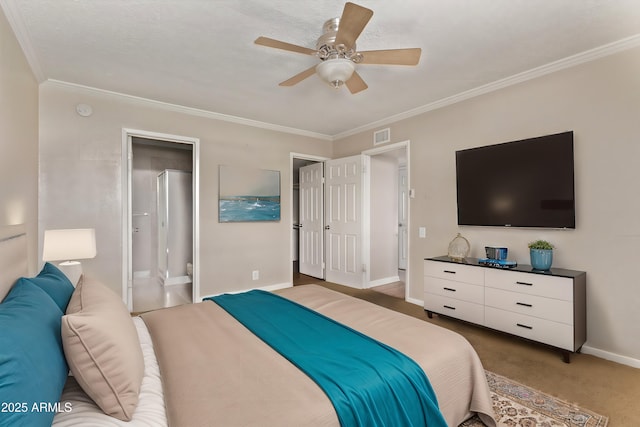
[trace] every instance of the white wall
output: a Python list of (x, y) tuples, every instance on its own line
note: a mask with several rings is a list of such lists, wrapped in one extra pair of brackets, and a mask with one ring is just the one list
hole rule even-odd
[(31, 274), (36, 273), (40, 263), (38, 249), (38, 84), (0, 7), (0, 227), (8, 225), (24, 224), (28, 237), (28, 265)]
[[(200, 296), (264, 286), (291, 283), (290, 236), (291, 231), (290, 182), (290, 151), (330, 157), (333, 148), (328, 141), (252, 127), (179, 112), (147, 102), (76, 87), (47, 82), (40, 86), (41, 119), (40, 124), (40, 145), (41, 173), (40, 212), (42, 228), (67, 227), (96, 227), (98, 257), (83, 262), (84, 271), (105, 283), (120, 294), (122, 283), (122, 170), (121, 153), (123, 128), (176, 135), (200, 139)], [(271, 223), (218, 223), (218, 168), (219, 164), (240, 165), (281, 171), (281, 221)], [(89, 117), (81, 117), (74, 111), (78, 102), (92, 105), (94, 113)], [(260, 280), (252, 281), (252, 270), (260, 270)]]
[[(509, 246), (510, 258), (524, 264), (529, 264), (527, 242), (540, 237), (555, 243), (554, 266), (587, 271), (588, 347), (605, 356), (631, 358), (640, 363), (640, 296), (637, 264), (640, 245), (640, 166), (640, 48), (635, 48), (591, 62), (560, 71), (392, 124), (391, 128), (392, 142), (411, 140), (411, 186), (415, 188), (415, 199), (411, 200), (410, 297), (422, 301), (422, 260), (426, 257), (446, 254), (448, 245), (459, 230), (472, 244), (471, 256), (481, 257), (485, 243)], [(456, 215), (455, 150), (560, 132), (574, 130), (577, 229), (567, 231), (551, 230), (511, 229), (492, 227), (458, 227)], [(334, 157), (350, 155), (371, 148), (372, 132), (364, 132), (335, 142)], [(426, 227), (427, 239), (417, 238), (420, 225)]]

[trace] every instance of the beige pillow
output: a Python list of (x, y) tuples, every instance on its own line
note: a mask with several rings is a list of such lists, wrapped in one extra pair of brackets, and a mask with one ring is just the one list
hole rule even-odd
[(123, 302), (113, 291), (101, 284), (93, 282), (89, 283), (85, 280), (79, 284), (73, 294), (67, 309), (67, 314), (62, 317), (62, 338), (65, 355), (71, 371), (82, 388), (106, 414), (124, 421), (130, 421), (138, 403), (139, 393), (144, 371), (143, 356), (135, 326)]

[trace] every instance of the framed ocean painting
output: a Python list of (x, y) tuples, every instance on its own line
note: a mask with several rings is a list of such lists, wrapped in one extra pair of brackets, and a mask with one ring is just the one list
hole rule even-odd
[(221, 165), (219, 165), (219, 222), (249, 222), (280, 221), (280, 171)]

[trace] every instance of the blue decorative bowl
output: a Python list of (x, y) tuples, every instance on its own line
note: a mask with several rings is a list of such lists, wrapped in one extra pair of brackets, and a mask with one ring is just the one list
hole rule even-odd
[(551, 267), (553, 259), (553, 250), (547, 249), (530, 249), (530, 254), (531, 264), (533, 269), (537, 270), (548, 271)]

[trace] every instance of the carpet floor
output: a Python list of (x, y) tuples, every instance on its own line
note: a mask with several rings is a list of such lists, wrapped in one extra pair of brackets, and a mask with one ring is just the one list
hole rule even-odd
[[(446, 317), (434, 315), (432, 319), (428, 318), (422, 307), (382, 293), (369, 290), (360, 290), (334, 284), (305, 276), (295, 277), (294, 284), (316, 283), (346, 294), (389, 308), (460, 333), (472, 344), (479, 356), (486, 370), (497, 374), (567, 402), (590, 410), (609, 418), (607, 427), (640, 427), (640, 413), (637, 409), (640, 396), (640, 370), (593, 356), (579, 353), (571, 355), (571, 363), (567, 364), (563, 362), (560, 352), (556, 349)], [(532, 424), (522, 424), (527, 427)]]
[(405, 286), (403, 282), (396, 282), (389, 284), (370, 288), (371, 290), (376, 292), (380, 292), (393, 297), (405, 299)]

